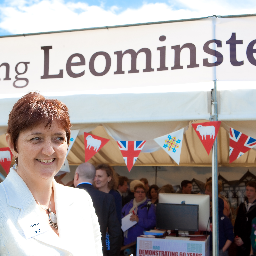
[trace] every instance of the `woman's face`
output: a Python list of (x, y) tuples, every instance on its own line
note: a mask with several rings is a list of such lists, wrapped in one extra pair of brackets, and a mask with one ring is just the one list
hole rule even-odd
[(104, 170), (98, 169), (100, 170), (96, 170), (96, 173), (94, 181), (95, 185), (95, 187), (101, 190), (102, 189), (107, 189), (108, 187), (108, 182), (112, 181), (111, 180), (111, 177), (107, 175), (106, 171)]
[(63, 164), (66, 156), (68, 146), (67, 144), (66, 131), (58, 125), (57, 121), (54, 120), (51, 125), (51, 127), (45, 127), (44, 123), (38, 125), (30, 129), (25, 130), (20, 133), (17, 142), (17, 152), (15, 152), (12, 145), (10, 145), (10, 137), (11, 136), (7, 135), (7, 139), (8, 143), (14, 154), (14, 155), (18, 157), (18, 168), (17, 173), (25, 180), (29, 179), (33, 179), (38, 181), (39, 178), (46, 179), (52, 178), (59, 171)]
[(153, 199), (157, 199), (158, 198), (158, 194), (154, 188), (152, 188), (150, 192), (151, 198)]
[(145, 191), (143, 191), (145, 190), (141, 188), (137, 188), (134, 192), (134, 195), (136, 202), (140, 202), (145, 199), (146, 195)]
[(210, 186), (206, 186), (205, 190), (205, 194), (210, 196), (211, 199), (212, 197), (212, 190), (211, 192)]

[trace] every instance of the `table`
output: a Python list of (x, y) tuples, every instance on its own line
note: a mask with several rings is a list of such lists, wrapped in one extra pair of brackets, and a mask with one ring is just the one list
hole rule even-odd
[(151, 255), (158, 256), (210, 256), (209, 245), (210, 245), (209, 236), (205, 236), (201, 237), (193, 237), (188, 240), (182, 240), (180, 239), (174, 240), (162, 238), (153, 238), (137, 237), (137, 256), (153, 256)]

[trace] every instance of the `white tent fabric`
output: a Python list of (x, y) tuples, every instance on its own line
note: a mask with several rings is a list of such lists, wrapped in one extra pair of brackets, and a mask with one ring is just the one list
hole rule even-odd
[[(212, 161), (211, 156), (207, 154), (202, 144), (191, 126), (192, 121), (197, 122), (208, 121), (210, 117), (210, 92), (204, 92), (177, 92), (133, 94), (108, 94), (102, 95), (98, 94), (61, 96), (57, 97), (69, 106), (71, 119), (73, 125), (72, 129), (80, 129), (79, 134), (68, 156), (68, 160), (71, 165), (77, 165), (84, 162), (84, 141), (83, 132), (91, 132), (95, 135), (110, 139), (110, 141), (90, 160), (93, 164), (106, 163), (110, 163), (113, 165), (126, 165), (116, 143), (117, 140), (147, 140), (145, 146), (135, 165), (141, 166), (150, 165), (154, 166), (169, 165), (177, 165), (154, 141), (154, 138), (164, 135), (185, 127), (184, 139), (181, 154), (180, 166), (211, 166)], [(233, 91), (218, 91), (219, 118), (222, 122), (218, 138), (218, 150), (219, 164), (225, 166), (250, 166), (255, 165), (256, 159), (256, 152), (252, 149), (230, 165), (228, 156), (229, 136), (229, 128), (232, 127), (246, 134), (256, 138), (256, 115), (253, 113), (256, 108), (256, 104), (255, 100), (256, 90), (235, 90)], [(6, 147), (5, 136), (8, 114), (17, 98), (7, 98), (0, 101), (0, 107), (3, 113), (0, 120), (1, 126), (0, 147)]]
[[(154, 142), (154, 138), (185, 128), (185, 132), (180, 161), (180, 166), (210, 166), (212, 162), (211, 155), (208, 156), (190, 124), (196, 122), (209, 121), (211, 114), (211, 103), (210, 90), (213, 86), (213, 80), (224, 81), (239, 81), (240, 87), (245, 81), (255, 81), (254, 34), (246, 32), (255, 27), (256, 15), (246, 17), (211, 17), (191, 20), (122, 26), (83, 30), (12, 36), (0, 38), (1, 57), (6, 61), (1, 67), (0, 110), (0, 147), (6, 147), (5, 136), (9, 112), (18, 98), (30, 91), (36, 90), (50, 98), (57, 98), (65, 103), (69, 108), (73, 130), (81, 130), (68, 156), (69, 163), (75, 165), (84, 162), (84, 132), (91, 132), (96, 135), (111, 139), (90, 161), (95, 164), (108, 162), (113, 165), (125, 165), (122, 156), (116, 144), (116, 140), (147, 140), (146, 144), (135, 165), (176, 165), (172, 159)], [(255, 101), (256, 89), (248, 90), (230, 90), (218, 92), (218, 114), (222, 124), (218, 138), (219, 165), (229, 165), (228, 158), (229, 126), (256, 138), (256, 105)], [(251, 150), (233, 163), (245, 166), (255, 164), (255, 151)], [(24, 73), (16, 76), (12, 70), (25, 68)], [(240, 40), (239, 47), (233, 47), (237, 44), (236, 40)], [(201, 87), (196, 91), (190, 91), (195, 87)], [(189, 86), (184, 83), (195, 83)]]

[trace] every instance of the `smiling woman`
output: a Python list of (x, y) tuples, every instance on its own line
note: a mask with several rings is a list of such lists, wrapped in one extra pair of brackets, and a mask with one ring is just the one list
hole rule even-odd
[[(14, 106), (9, 116), (8, 127), (6, 137), (7, 142), (15, 158), (16, 163), (5, 180), (0, 185), (0, 255), (47, 255), (102, 255), (101, 237), (96, 214), (90, 197), (85, 191), (62, 186), (54, 181), (54, 177), (64, 163), (69, 143), (71, 126), (67, 107), (58, 100), (50, 100), (37, 93), (29, 93), (20, 99)], [(72, 218), (74, 211), (77, 218)]]

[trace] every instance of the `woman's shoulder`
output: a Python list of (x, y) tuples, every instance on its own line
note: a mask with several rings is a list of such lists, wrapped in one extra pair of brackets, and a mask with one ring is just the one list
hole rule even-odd
[(109, 192), (109, 194), (113, 195), (115, 197), (120, 198), (118, 197), (122, 198), (120, 194), (118, 194), (120, 193), (115, 190), (111, 189)]
[(133, 199), (131, 200), (124, 205), (123, 208), (124, 209), (128, 207), (128, 208), (133, 206)]

